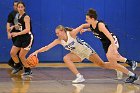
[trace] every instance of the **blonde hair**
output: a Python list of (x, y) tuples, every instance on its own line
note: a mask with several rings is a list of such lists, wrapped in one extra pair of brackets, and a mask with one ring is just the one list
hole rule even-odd
[(67, 27), (61, 26), (63, 25), (59, 25), (55, 28), (57, 29), (65, 31), (72, 31), (73, 29), (74, 28)]

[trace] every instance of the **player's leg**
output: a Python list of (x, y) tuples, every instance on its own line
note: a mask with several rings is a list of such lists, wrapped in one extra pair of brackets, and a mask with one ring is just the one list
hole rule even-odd
[(127, 68), (117, 63), (118, 59), (120, 56), (120, 55), (117, 50), (117, 47), (115, 51), (115, 49), (111, 44), (108, 49), (108, 51), (106, 55), (108, 59), (109, 62), (106, 64), (108, 64), (115, 69), (117, 69), (117, 70), (122, 72), (128, 75), (129, 77), (130, 78), (126, 79), (126, 83), (131, 83), (138, 79), (139, 78), (135, 75), (137, 74), (135, 74), (127, 69)]
[(71, 53), (67, 53), (69, 54), (65, 55), (63, 59), (68, 68), (76, 75), (76, 79), (71, 82), (76, 83), (77, 83), (85, 81), (85, 78), (84, 80), (83, 75), (81, 75), (74, 64), (74, 62), (81, 62), (82, 60), (80, 57), (75, 54)]
[(10, 52), (12, 59), (15, 63), (14, 70), (13, 68), (12, 74), (15, 74), (21, 70), (22, 70), (22, 66), (20, 62), (19, 57), (17, 55), (18, 51), (20, 51), (20, 48), (15, 46), (12, 46), (12, 48)]
[[(23, 48), (21, 48), (19, 55), (19, 57), (23, 65), (24, 65), (25, 62), (27, 61), (26, 56), (29, 51), (30, 50), (26, 50)], [(24, 73), (22, 75), (24, 76), (33, 74), (32, 73), (31, 68), (30, 67), (26, 67), (24, 66)]]

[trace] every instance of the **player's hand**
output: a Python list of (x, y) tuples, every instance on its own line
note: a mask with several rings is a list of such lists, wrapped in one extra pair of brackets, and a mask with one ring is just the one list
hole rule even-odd
[(28, 56), (37, 56), (38, 54), (38, 52), (36, 51), (31, 54)]
[(25, 61), (27, 62), (23, 62), (24, 67), (25, 67), (27, 68), (31, 66), (28, 64), (28, 60)]
[(11, 36), (14, 37), (18, 36), (18, 32), (13, 32), (12, 31)]
[(9, 27), (7, 29), (9, 33), (12, 29), (13, 31), (14, 26)]
[(13, 30), (14, 26), (12, 26), (11, 25), (10, 30)]
[(81, 34), (87, 31), (89, 29), (83, 29), (80, 31), (80, 35)]
[(20, 29), (20, 25), (18, 24), (13, 26), (16, 28), (14, 29), (19, 30)]

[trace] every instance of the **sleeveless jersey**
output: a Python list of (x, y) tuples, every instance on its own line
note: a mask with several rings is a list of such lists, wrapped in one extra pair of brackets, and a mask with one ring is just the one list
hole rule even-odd
[(63, 47), (67, 50), (69, 50), (73, 53), (77, 55), (83, 60), (85, 58), (89, 59), (87, 58), (93, 53), (95, 53), (95, 51), (85, 42), (77, 37), (75, 38), (71, 37), (70, 32), (69, 31), (65, 32), (67, 33), (68, 39), (66, 43), (64, 40), (61, 40), (61, 43)]
[[(24, 30), (25, 28), (25, 26), (24, 17), (28, 15), (25, 13), (19, 18), (19, 15), (18, 18), (18, 22), (19, 26), (20, 26), (18, 30), (19, 32)], [(30, 32), (26, 34), (31, 34), (32, 30), (31, 19), (30, 22)], [(25, 33), (24, 35), (26, 35)]]
[[(98, 21), (97, 25), (96, 23), (96, 28), (94, 29), (91, 24), (90, 27), (90, 28), (93, 33), (97, 39), (98, 37), (102, 43), (104, 49), (107, 54), (108, 48), (110, 46), (111, 42), (104, 33), (99, 30), (99, 23), (105, 23), (102, 21)], [(111, 34), (113, 37), (115, 41), (115, 43), (117, 46), (118, 47), (119, 47), (118, 40), (116, 36), (112, 33)], [(105, 27), (107, 28), (108, 32), (109, 30), (106, 24), (105, 25)]]

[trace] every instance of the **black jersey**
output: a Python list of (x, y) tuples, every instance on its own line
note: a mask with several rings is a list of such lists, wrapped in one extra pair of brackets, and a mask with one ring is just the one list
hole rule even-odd
[[(13, 10), (13, 11), (9, 13), (7, 23), (10, 23), (12, 25), (16, 25), (18, 22), (18, 14), (19, 16), (18, 12)], [(14, 28), (10, 31), (13, 32), (19, 32)]]
[[(20, 25), (18, 32), (19, 30), (19, 32), (24, 30), (26, 27), (25, 28), (25, 24), (24, 20), (25, 16), (29, 16), (25, 13), (19, 18), (18, 16), (18, 21), (19, 27)], [(31, 19), (30, 22), (30, 32), (26, 34), (23, 35), (25, 35), (30, 34), (32, 31)]]
[(8, 17), (7, 22), (12, 24), (13, 26), (14, 24), (14, 19), (17, 13), (17, 11), (14, 11), (13, 9), (13, 11), (9, 13)]
[[(32, 31), (31, 20), (30, 21), (30, 25), (31, 29), (30, 27), (30, 32), (22, 35), (18, 35), (16, 41), (14, 43), (15, 46), (18, 47), (23, 48), (29, 50), (31, 48), (33, 41), (33, 36), (31, 32)], [(18, 31), (20, 32), (24, 30), (25, 28), (26, 30), (24, 19), (26, 15), (27, 17), (27, 15), (25, 12), (19, 19), (19, 15), (18, 18), (18, 23), (19, 27)]]
[[(91, 24), (90, 27), (90, 28), (93, 33), (94, 34), (96, 38), (98, 38), (103, 42), (105, 42), (109, 40), (110, 41), (107, 37), (103, 32), (99, 31), (99, 23), (105, 23), (102, 21), (98, 21), (97, 25), (96, 23), (96, 28), (94, 29)], [(105, 25), (105, 26), (108, 30), (109, 32), (109, 30), (106, 24)], [(115, 34), (111, 33), (112, 36)]]
[[(110, 47), (111, 42), (105, 34), (99, 30), (99, 23), (105, 23), (102, 21), (98, 21), (97, 25), (96, 23), (96, 28), (94, 29), (91, 24), (90, 27), (90, 28), (93, 33), (97, 39), (98, 37), (102, 43), (105, 53), (106, 52), (107, 53), (109, 45)], [(116, 37), (112, 32), (111, 34), (113, 37), (115, 40)], [(109, 32), (109, 30), (106, 24), (105, 25), (105, 26), (108, 30)], [(114, 38), (114, 37), (115, 37), (115, 38)]]

